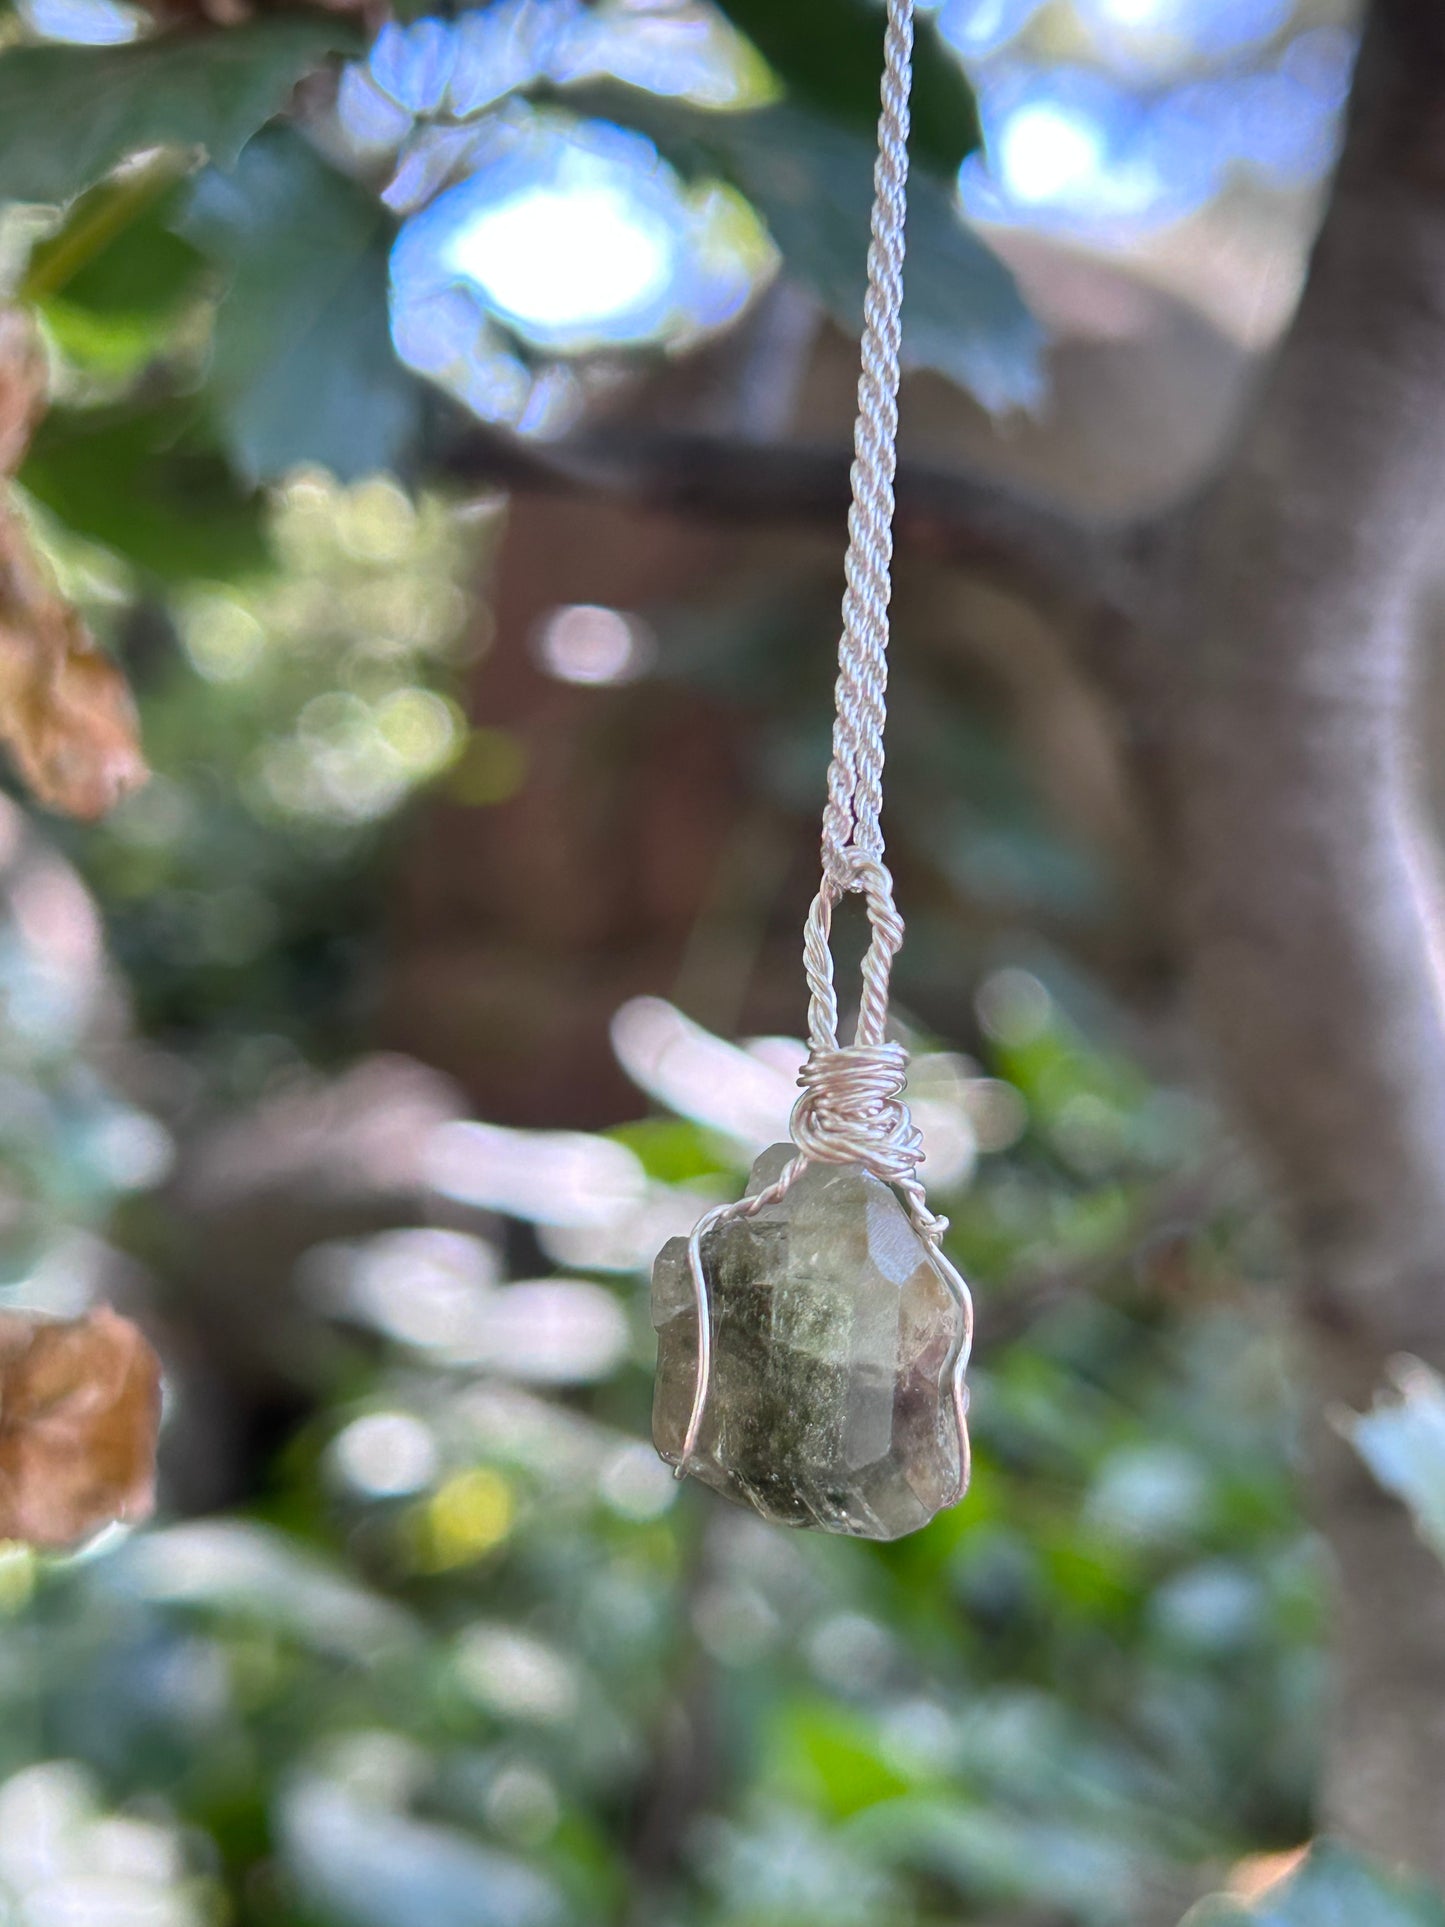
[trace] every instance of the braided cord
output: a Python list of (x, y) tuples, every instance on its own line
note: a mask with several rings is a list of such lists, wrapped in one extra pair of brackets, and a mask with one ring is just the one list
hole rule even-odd
[(833, 747), (823, 828), (823, 873), (842, 890), (856, 887), (849, 873), (850, 851), (881, 861), (884, 849), (880, 824), (898, 412), (913, 22), (913, 0), (891, 0), (888, 11), (856, 423), (848, 542)]
[[(860, 1165), (897, 1190), (961, 1311), (961, 1334), (950, 1377), (960, 1445), (960, 1495), (968, 1481), (967, 1388), (964, 1380), (972, 1345), (973, 1311), (968, 1286), (939, 1246), (948, 1221), (930, 1212), (918, 1174), (922, 1143), (903, 1098), (908, 1056), (901, 1045), (886, 1038), (891, 965), (905, 934), (885, 862), (881, 818), (902, 316), (914, 0), (889, 0), (864, 316), (833, 740), (822, 832), (822, 876), (804, 930), (804, 962), (809, 991), (809, 1050), (789, 1128), (798, 1152), (773, 1185), (706, 1214), (691, 1233), (687, 1254), (697, 1309), (699, 1345), (694, 1403), (676, 1472), (685, 1475), (701, 1432), (711, 1372), (711, 1319), (701, 1244), (710, 1232), (731, 1218), (751, 1216), (781, 1199), (810, 1161)], [(833, 911), (849, 892), (865, 898), (871, 935), (863, 966), (859, 1015), (853, 1042), (841, 1045), (830, 935)]]
[[(907, 1054), (886, 1038), (890, 968), (904, 934), (884, 856), (881, 820), (904, 268), (913, 0), (889, 0), (861, 355), (833, 744), (822, 833), (822, 881), (805, 925), (804, 958), (809, 990), (809, 1056), (791, 1129), (801, 1152), (821, 1161), (861, 1163), (900, 1190), (917, 1225), (936, 1241), (944, 1227), (929, 1213), (916, 1173), (922, 1146), (902, 1098)], [(853, 1044), (840, 1046), (830, 935), (833, 909), (850, 891), (864, 895), (871, 931)]]

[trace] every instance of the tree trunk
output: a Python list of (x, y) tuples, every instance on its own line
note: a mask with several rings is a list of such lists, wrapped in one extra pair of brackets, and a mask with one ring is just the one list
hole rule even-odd
[[(1445, 1367), (1445, 1029), (1429, 873), (1411, 775), (1412, 613), (1421, 570), (1445, 500), (1445, 11), (1436, 0), (1377, 0), (1367, 25), (1341, 167), (1297, 316), (1227, 470), (1185, 521), (1155, 583), (1133, 753), (1159, 820), (1181, 951), (1226, 1099), (1255, 1140), (1287, 1215), (1298, 1262), (1297, 1292), (1322, 1414), (1332, 1401), (1367, 1402), (1389, 1354), (1409, 1350)], [(1337, 1680), (1321, 1822), (1364, 1846), (1445, 1880), (1445, 1573), (1417, 1542), (1405, 1512), (1372, 1482), (1321, 1420), (1311, 1461), (1315, 1504), (1337, 1564)]]

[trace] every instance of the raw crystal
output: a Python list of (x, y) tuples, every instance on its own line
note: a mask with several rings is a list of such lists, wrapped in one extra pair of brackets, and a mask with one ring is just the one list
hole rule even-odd
[[(727, 1219), (701, 1242), (713, 1348), (709, 1394), (701, 1432), (687, 1469), (729, 1499), (752, 1507), (772, 1522), (888, 1540), (919, 1528), (960, 1495), (960, 1442), (950, 1383), (963, 1325), (955, 1297), (893, 1191), (859, 1166), (816, 1163), (807, 1166), (782, 1199), (751, 1216)], [(656, 1448), (674, 1466), (680, 1462), (694, 1395), (698, 1320), (685, 1238), (674, 1238), (659, 1253), (653, 1275), (652, 1306), (659, 1347), (653, 1425)], [(772, 1184), (795, 1151), (781, 1144), (761, 1154), (750, 1176), (749, 1196)]]

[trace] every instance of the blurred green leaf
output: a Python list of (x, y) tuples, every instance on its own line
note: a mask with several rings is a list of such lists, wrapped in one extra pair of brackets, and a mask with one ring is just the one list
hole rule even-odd
[[(885, 14), (875, 0), (791, 0), (781, 7), (776, 0), (720, 0), (721, 11), (758, 48), (792, 95), (847, 126), (871, 136), (878, 120)], [(950, 52), (932, 19), (923, 15), (915, 25), (911, 151), (913, 160), (950, 177), (981, 139), (974, 100), (961, 65)]]
[(1445, 1380), (1423, 1363), (1412, 1360), (1398, 1368), (1396, 1396), (1379, 1399), (1368, 1414), (1343, 1420), (1344, 1430), (1381, 1484), (1405, 1502), (1413, 1515), (1420, 1535), (1445, 1559)]
[(32, 249), (20, 291), (21, 299), (40, 302), (63, 293), (68, 301), (100, 312), (151, 315), (173, 309), (192, 283), (201, 264), (200, 257), (170, 230), (185, 169), (173, 154), (162, 152), (87, 190), (71, 205), (62, 224)]
[(123, 383), (142, 372), (164, 349), (170, 333), (170, 317), (126, 314), (102, 316), (58, 298), (42, 304), (41, 310), (49, 335), (66, 359), (89, 373)]
[(105, 1581), (119, 1596), (249, 1620), (312, 1651), (336, 1655), (353, 1663), (371, 1664), (417, 1640), (420, 1628), (402, 1608), (377, 1596), (343, 1570), (280, 1533), (252, 1521), (198, 1520), (170, 1527), (133, 1541), (109, 1569)]
[(354, 29), (336, 14), (276, 13), (221, 31), (183, 31), (116, 47), (45, 46), (12, 48), (0, 55), (0, 200), (64, 203), (135, 152), (166, 145), (202, 147), (221, 166), (233, 164), (246, 140), (282, 107), (296, 82), (330, 53), (354, 46)]
[(790, 1708), (781, 1723), (777, 1743), (783, 1770), (792, 1786), (833, 1818), (846, 1819), (910, 1792), (912, 1781), (883, 1756), (877, 1737), (867, 1722), (842, 1709), (818, 1702)]
[(105, 409), (56, 409), (45, 419), (26, 460), (21, 478), (27, 490), (74, 532), (114, 550), (144, 571), (171, 582), (200, 577), (231, 579), (265, 566), (268, 554), (256, 498), (239, 488), (225, 460), (197, 431), (194, 404), (174, 401), (147, 408), (127, 404)]
[[(616, 84), (569, 91), (568, 101), (576, 110), (638, 128), (685, 174), (716, 173), (731, 181), (762, 213), (790, 270), (841, 325), (856, 333), (862, 325), (874, 158), (873, 141), (791, 103), (743, 113), (709, 111)], [(915, 179), (910, 194), (903, 353), (906, 365), (931, 368), (967, 388), (991, 411), (1034, 406), (1042, 399), (1042, 330), (1026, 306), (1008, 267), (965, 226), (952, 187), (924, 173)]]
[(560, 1897), (548, 1880), (521, 1861), (448, 1829), (358, 1799), (344, 1787), (318, 1780), (306, 1780), (287, 1793), (282, 1805), (280, 1830), (285, 1862), (297, 1884), (323, 1918), (346, 1927), (554, 1927), (564, 1914)]
[(152, 164), (101, 183), (78, 198), (62, 228), (33, 251), (20, 293), (36, 304), (54, 341), (68, 358), (85, 370), (112, 377), (134, 375), (171, 352), (178, 326), (201, 305), (208, 276), (206, 262), (172, 227), (182, 191), (171, 157), (158, 156)]
[(218, 311), (208, 392), (226, 446), (239, 472), (251, 481), (270, 480), (302, 462), (321, 463), (343, 480), (404, 466), (419, 424), (422, 389), (396, 358), (390, 339), (387, 304), (389, 220), (375, 199), (334, 171), (295, 134), (278, 130), (252, 141), (231, 176), (210, 169), (199, 181), (180, 225), (183, 235), (228, 270), (231, 283)]
[(1186, 1927), (1445, 1927), (1445, 1901), (1419, 1881), (1389, 1874), (1347, 1849), (1329, 1842), (1315, 1844), (1300, 1869), (1251, 1907), (1226, 1899), (1208, 1900), (1189, 1912)]
[(632, 1121), (616, 1127), (609, 1134), (634, 1152), (649, 1177), (670, 1184), (687, 1184), (700, 1178), (722, 1174), (730, 1168), (720, 1154), (716, 1140), (691, 1120), (658, 1117)]
[(94, 237), (99, 245), (88, 245), (85, 254), (66, 246), (69, 226), (33, 255), (25, 292), (32, 299), (63, 300), (69, 308), (82, 308), (101, 318), (167, 318), (196, 293), (205, 259), (173, 230), (180, 192), (172, 182), (168, 192), (138, 209), (133, 219), (113, 233), (100, 233), (100, 224), (121, 199), (109, 180), (75, 202), (76, 211), (92, 216), (87, 243)]
[(994, 1807), (913, 1794), (872, 1810), (854, 1823), (884, 1860), (913, 1864), (970, 1897), (985, 1896), (993, 1902), (1026, 1901), (1066, 1910), (1068, 1920), (1110, 1927), (1126, 1916), (1143, 1885), (1152, 1856), (1148, 1844), (1067, 1820), (1038, 1819)]

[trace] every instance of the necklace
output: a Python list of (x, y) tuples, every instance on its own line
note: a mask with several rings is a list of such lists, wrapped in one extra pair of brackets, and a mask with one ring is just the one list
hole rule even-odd
[[(922, 1143), (904, 1100), (907, 1053), (886, 1035), (891, 964), (902, 940), (881, 825), (914, 0), (888, 0), (885, 47), (833, 742), (822, 831), (822, 878), (804, 927), (804, 963), (809, 992), (809, 1046), (787, 1144), (771, 1147), (756, 1160), (744, 1198), (716, 1208), (659, 1253), (653, 1276), (653, 1319), (659, 1335), (653, 1439), (666, 1461), (772, 1521), (880, 1540), (912, 1532), (964, 1495), (969, 1475), (966, 1372), (973, 1334), (969, 1287), (941, 1249), (947, 1222), (930, 1212), (918, 1174)], [(833, 911), (848, 893), (862, 895), (871, 929), (854, 1040), (841, 1045), (830, 936)]]

